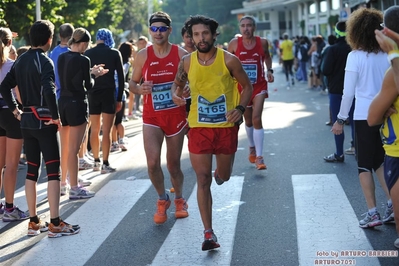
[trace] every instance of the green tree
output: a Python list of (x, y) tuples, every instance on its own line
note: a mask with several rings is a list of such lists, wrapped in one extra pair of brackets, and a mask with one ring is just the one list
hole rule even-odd
[(199, 14), (211, 17), (217, 20), (219, 24), (218, 30), (220, 34), (217, 41), (220, 43), (228, 42), (238, 30), (238, 23), (235, 15), (231, 15), (231, 10), (242, 7), (242, 0), (199, 0), (195, 1), (183, 0), (165, 0), (162, 6), (163, 10), (168, 13), (172, 17), (174, 28), (171, 38), (176, 43), (181, 41), (180, 30), (185, 20), (191, 15), (195, 15)]
[(123, 4), (124, 10), (123, 17), (121, 21), (117, 27), (123, 31), (131, 30), (127, 37), (125, 38), (130, 39), (138, 39), (139, 36), (142, 35), (146, 28), (148, 12), (147, 5), (147, 1), (139, 0), (126, 0)]
[[(2, 8), (4, 11), (4, 22), (3, 26), (7, 26), (13, 31), (17, 32), (19, 34), (19, 38), (23, 38), (27, 44), (30, 44), (29, 35), (29, 30), (31, 25), (36, 19), (36, 10), (35, 12), (36, 5), (35, 1), (29, 0), (7, 0), (2, 2)], [(41, 19), (47, 19), (56, 24), (58, 22), (64, 20), (58, 13), (67, 3), (63, 0), (46, 0), (41, 7)]]
[(69, 0), (65, 2), (67, 4), (64, 8), (60, 10), (59, 14), (63, 17), (63, 23), (70, 23), (76, 27), (83, 27), (87, 28), (91, 25), (94, 25), (97, 17), (104, 3), (104, 0), (90, 0), (86, 1), (76, 0)]
[(196, 1), (183, 0), (179, 1), (172, 1), (168, 0), (170, 1), (165, 1), (162, 6), (163, 11), (167, 12), (171, 17), (172, 19), (172, 25), (173, 29), (172, 33), (170, 37), (170, 41), (174, 43), (179, 43), (182, 41), (181, 34), (181, 28), (183, 27), (184, 23), (189, 16), (187, 10), (188, 9), (193, 9), (193, 11), (196, 7)]
[(98, 14), (95, 21), (95, 25), (90, 25), (88, 28), (95, 31), (100, 28), (106, 28), (110, 30), (115, 34), (123, 32), (117, 27), (123, 18), (123, 14), (126, 10), (123, 4), (125, 2), (122, 0), (103, 0), (102, 8)]

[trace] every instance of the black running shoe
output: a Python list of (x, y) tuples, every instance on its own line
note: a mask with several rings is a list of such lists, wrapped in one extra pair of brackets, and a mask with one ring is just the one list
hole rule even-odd
[(202, 244), (202, 249), (203, 251), (215, 249), (220, 247), (219, 243), (217, 243), (217, 238), (215, 234), (214, 235), (213, 230), (208, 230), (204, 232), (205, 236), (204, 237), (204, 241)]

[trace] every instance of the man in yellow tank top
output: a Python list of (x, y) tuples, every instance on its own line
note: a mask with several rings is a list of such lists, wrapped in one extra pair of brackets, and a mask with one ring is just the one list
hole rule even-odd
[[(198, 50), (184, 57), (180, 62), (178, 71), (172, 89), (174, 103), (178, 105), (186, 104), (185, 97), (189, 96), (183, 93), (183, 89), (188, 80), (190, 84), (191, 98), (191, 106), (188, 118), (190, 130), (188, 134), (190, 158), (193, 168), (197, 176), (197, 199), (204, 228), (204, 241), (202, 245), (202, 250), (211, 250), (220, 246), (212, 229), (212, 197), (210, 188), (212, 181), (212, 157), (215, 153), (216, 159), (215, 181), (219, 185), (229, 180), (231, 173), (238, 141), (238, 124), (242, 119), (243, 114), (252, 94), (252, 85), (238, 58), (227, 52), (214, 46), (217, 34), (218, 21), (201, 15), (197, 15), (190, 18), (184, 23)], [(240, 96), (236, 82), (240, 84), (243, 89)]]
[[(399, 236), (399, 183), (398, 181), (399, 175), (399, 87), (398, 80), (399, 64), (399, 24), (397, 23), (399, 16), (399, 6), (393, 6), (384, 11), (384, 29), (381, 31), (375, 30), (376, 38), (383, 50), (388, 53), (388, 59), (391, 63), (392, 67), (388, 69), (384, 78), (381, 90), (374, 98), (369, 108), (367, 121), (370, 126), (382, 124), (380, 131), (382, 140), (386, 155), (384, 162), (384, 177), (391, 197), (393, 208), (393, 212), (390, 217), (390, 221), (394, 220), (396, 224), (396, 231)], [(399, 237), (393, 242), (395, 247), (399, 249)]]

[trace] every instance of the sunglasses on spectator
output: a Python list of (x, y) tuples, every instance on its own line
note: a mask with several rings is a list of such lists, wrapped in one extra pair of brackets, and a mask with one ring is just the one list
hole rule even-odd
[(160, 27), (154, 26), (150, 26), (150, 30), (153, 32), (157, 32), (159, 30), (161, 32), (165, 32), (170, 28), (167, 26), (158, 26)]

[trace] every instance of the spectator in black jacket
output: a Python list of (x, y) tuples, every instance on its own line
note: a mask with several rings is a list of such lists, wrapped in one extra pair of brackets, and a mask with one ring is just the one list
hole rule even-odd
[[(348, 55), (351, 50), (350, 46), (347, 43), (345, 38), (346, 34), (346, 27), (345, 22), (337, 22), (335, 29), (338, 38), (335, 44), (329, 47), (321, 66), (322, 73), (327, 77), (330, 103), (331, 118), (333, 125), (336, 120), (339, 112), (343, 93), (346, 61)], [(336, 152), (323, 158), (327, 162), (344, 162), (344, 134), (334, 136), (336, 148)], [(349, 117), (352, 129), (352, 146), (345, 152), (348, 154), (354, 154), (353, 141), (353, 128), (352, 124), (353, 116), (353, 104), (351, 110)]]
[[(71, 225), (63, 221), (59, 216), (60, 190), (60, 165), (59, 148), (57, 138), (57, 131), (60, 123), (56, 100), (54, 67), (52, 61), (45, 54), (50, 48), (53, 40), (54, 26), (49, 20), (39, 20), (32, 25), (29, 33), (32, 47), (17, 59), (0, 86), (0, 92), (10, 110), (21, 122), (21, 127), (28, 166), (25, 184), (25, 191), (30, 219), (28, 226), (28, 235), (33, 236), (48, 230), (48, 237), (52, 238), (75, 234), (80, 231), (80, 227)], [(48, 183), (47, 192), (50, 214), (50, 224), (40, 221), (37, 215), (37, 208), (36, 203), (37, 193), (36, 188), (41, 161), (41, 153), (45, 163)], [(24, 113), (19, 110), (18, 105), (11, 91), (14, 86), (18, 86)], [(39, 110), (47, 110), (45, 119), (39, 115)]]
[[(94, 160), (93, 171), (99, 171), (101, 166), (101, 174), (113, 172), (117, 169), (111, 167), (108, 161), (111, 145), (111, 131), (115, 118), (115, 113), (121, 110), (122, 106), (122, 98), (124, 85), (125, 81), (121, 54), (117, 49), (113, 48), (115, 44), (112, 36), (112, 32), (103, 28), (98, 30), (96, 37), (96, 46), (86, 51), (85, 55), (90, 58), (92, 67), (96, 65), (104, 64), (104, 67), (110, 71), (106, 74), (97, 78), (94, 87), (88, 92), (90, 120), (91, 124), (90, 143), (92, 149)], [(103, 166), (100, 165), (99, 153), (100, 141), (99, 136), (101, 127), (103, 135), (102, 140), (102, 148)], [(121, 88), (118, 92), (115, 100), (115, 92), (116, 88), (115, 79), (115, 72), (118, 78), (118, 88)]]

